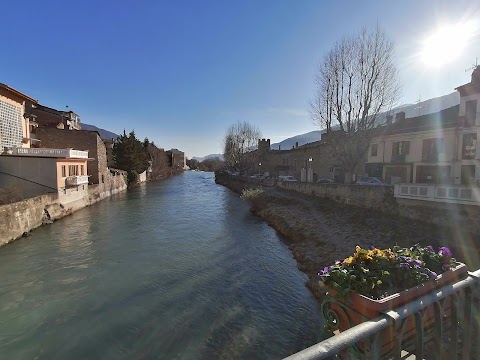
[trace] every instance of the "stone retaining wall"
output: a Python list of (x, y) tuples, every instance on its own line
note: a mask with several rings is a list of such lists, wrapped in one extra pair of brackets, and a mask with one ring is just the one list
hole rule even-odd
[(68, 215), (77, 210), (97, 202), (126, 189), (127, 185), (123, 176), (112, 176), (107, 178), (106, 182), (102, 184), (90, 185), (86, 185), (82, 188), (68, 189), (59, 193), (53, 193), (39, 196), (14, 203), (0, 206), (0, 247), (20, 237), (24, 234), (42, 225), (45, 221), (50, 222)]
[(313, 195), (319, 197), (326, 197), (339, 202), (352, 205), (370, 208), (377, 208), (381, 210), (389, 210), (390, 202), (394, 201), (393, 192), (393, 187), (389, 186), (348, 185), (340, 184), (322, 184), (295, 182), (278, 182), (277, 185), (280, 188), (300, 192), (309, 195)]

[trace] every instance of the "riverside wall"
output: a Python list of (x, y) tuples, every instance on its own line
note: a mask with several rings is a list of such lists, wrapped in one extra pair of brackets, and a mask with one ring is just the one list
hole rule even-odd
[(394, 201), (393, 192), (393, 187), (389, 186), (375, 186), (355, 185), (333, 184), (322, 184), (295, 182), (278, 182), (277, 185), (280, 188), (318, 197), (322, 197), (346, 204), (369, 208), (376, 208), (380, 210), (390, 210), (391, 202)]
[(480, 248), (480, 206), (434, 202), (409, 199), (398, 199), (394, 197), (393, 186), (346, 185), (342, 184), (321, 184), (297, 182), (276, 182), (276, 184), (264, 183), (260, 180), (247, 178), (220, 175), (216, 181), (238, 192), (247, 187), (259, 187), (263, 185), (270, 186), (274, 185), (278, 188), (319, 198), (325, 198), (344, 205), (353, 206), (385, 214), (392, 218), (405, 218), (414, 221), (420, 220), (425, 223), (433, 224), (445, 229), (445, 233), (455, 237), (455, 242), (461, 242), (473, 248)]
[(434, 202), (410, 199), (398, 199), (394, 197), (393, 186), (377, 186), (355, 185), (331, 184), (321, 184), (290, 182), (279, 182), (276, 187), (322, 198), (327, 198), (341, 203), (370, 209), (394, 216), (399, 216), (415, 220), (420, 219), (425, 222), (454, 229), (465, 238), (472, 239), (473, 242), (478, 242), (480, 237), (476, 240), (472, 238), (472, 234), (480, 234), (480, 206)]
[(0, 206), (0, 247), (19, 238), (27, 234), (32, 230), (46, 223), (49, 223), (70, 214), (75, 211), (95, 203), (122, 191), (126, 189), (127, 185), (123, 176), (108, 176), (104, 183), (92, 185), (85, 185), (59, 192), (42, 195), (17, 202)]

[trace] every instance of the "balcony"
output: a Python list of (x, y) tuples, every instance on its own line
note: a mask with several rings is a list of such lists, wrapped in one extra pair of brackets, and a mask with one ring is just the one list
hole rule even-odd
[(88, 151), (84, 151), (71, 149), (62, 149), (40, 148), (15, 148), (12, 150), (12, 154), (15, 155), (35, 157), (41, 157), (64, 158), (77, 158), (88, 159)]
[(75, 186), (83, 184), (88, 184), (88, 176), (70, 176), (65, 179), (65, 181), (67, 186)]
[[(388, 328), (393, 328), (395, 344), (393, 351), (386, 358), (403, 359), (410, 355), (414, 355), (416, 359), (424, 359), (427, 354), (437, 359), (480, 359), (478, 344), (479, 327), (478, 323), (479, 309), (479, 300), (480, 270), (469, 273), (467, 278), (445, 286), (400, 307), (383, 313), (375, 319), (366, 321), (287, 358), (289, 360), (335, 359), (333, 358), (350, 359), (357, 358), (380, 359), (380, 355), (382, 343), (382, 333)], [(412, 339), (404, 338), (404, 328), (407, 321), (414, 323), (416, 336)], [(424, 320), (427, 313), (433, 314), (434, 324), (426, 324)], [(358, 349), (364, 349), (362, 354)]]

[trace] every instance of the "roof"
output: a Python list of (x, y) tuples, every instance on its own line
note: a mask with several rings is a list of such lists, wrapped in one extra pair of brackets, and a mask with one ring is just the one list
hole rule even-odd
[(476, 66), (472, 73), (471, 78), (471, 82), (460, 86), (456, 88), (454, 89), (458, 91), (459, 91), (460, 95), (463, 96), (467, 96), (473, 94), (480, 93), (480, 66)]
[(459, 104), (435, 113), (409, 118), (395, 122), (389, 126), (386, 126), (384, 134), (388, 135), (393, 134), (416, 132), (432, 130), (440, 128), (452, 128), (458, 125)]
[(37, 105), (38, 101), (19, 91), (6, 85), (7, 84), (0, 83), (0, 88), (2, 88), (10, 92), (23, 99), (33, 103)]

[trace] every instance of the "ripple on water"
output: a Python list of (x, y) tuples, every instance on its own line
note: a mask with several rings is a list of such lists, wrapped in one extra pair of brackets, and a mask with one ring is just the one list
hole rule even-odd
[(0, 325), (0, 352), (4, 358), (27, 359), (35, 358), (102, 359), (140, 358), (223, 359), (280, 358), (312, 344), (321, 338), (321, 326), (318, 305), (305, 287), (306, 276), (299, 272), (289, 250), (273, 230), (251, 214), (245, 203), (229, 190), (214, 183), (213, 174), (188, 172), (180, 176), (122, 193), (33, 232), (31, 236), (0, 249), (0, 307), (2, 314)]

